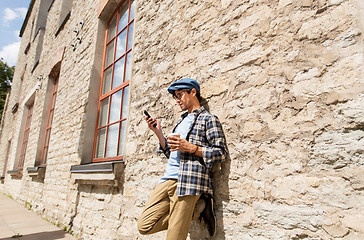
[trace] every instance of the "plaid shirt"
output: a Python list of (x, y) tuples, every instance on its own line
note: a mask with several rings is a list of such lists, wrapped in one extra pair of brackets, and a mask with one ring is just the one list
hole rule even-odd
[[(222, 162), (227, 156), (227, 149), (225, 137), (220, 123), (217, 117), (206, 111), (204, 107), (194, 110), (195, 117), (188, 132), (186, 139), (189, 142), (195, 145), (202, 147), (203, 157), (198, 156), (187, 152), (181, 152), (180, 165), (178, 175), (178, 180), (176, 192), (177, 196), (192, 195), (199, 195), (203, 193), (213, 194), (212, 185), (211, 169), (214, 162)], [(166, 140), (166, 145), (165, 150), (161, 149), (168, 159), (171, 151)], [(181, 122), (188, 114), (186, 111), (181, 117), (174, 129), (173, 132)]]

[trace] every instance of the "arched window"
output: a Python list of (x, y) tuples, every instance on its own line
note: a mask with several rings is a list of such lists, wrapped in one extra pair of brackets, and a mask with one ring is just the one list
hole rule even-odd
[(49, 100), (50, 102), (49, 111), (48, 109), (47, 123), (44, 138), (42, 149), (42, 152), (40, 166), (46, 166), (48, 156), (48, 152), (49, 144), (51, 133), (53, 119), (57, 94), (59, 76), (59, 74), (52, 83), (52, 93)]
[(26, 106), (26, 117), (24, 123), (25, 123), (24, 128), (22, 132), (22, 136), (20, 153), (18, 162), (17, 167), (18, 170), (22, 170), (24, 165), (26, 153), (27, 151), (27, 147), (29, 136), (33, 111), (34, 102), (33, 102), (28, 106)]

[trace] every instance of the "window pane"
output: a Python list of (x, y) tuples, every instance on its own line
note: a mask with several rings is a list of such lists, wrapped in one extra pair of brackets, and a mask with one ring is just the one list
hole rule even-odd
[(26, 121), (26, 124), (25, 129), (27, 129), (31, 126), (30, 125), (31, 122), (29, 117)]
[(100, 105), (99, 122), (99, 127), (103, 126), (107, 124), (108, 112), (109, 101), (109, 97), (101, 101)]
[(120, 135), (119, 150), (119, 154), (117, 155), (122, 156), (124, 153), (125, 138), (126, 132), (126, 125), (127, 121), (123, 121), (121, 124)]
[(48, 125), (47, 127), (52, 125), (53, 117), (54, 110), (51, 110), (49, 114)]
[(99, 129), (97, 132), (97, 140), (96, 145), (95, 158), (103, 158), (104, 156), (105, 146), (106, 132), (106, 128), (102, 128), (104, 129)]
[(57, 92), (58, 88), (58, 84), (59, 80), (58, 82), (58, 76), (56, 81), (55, 79), (54, 88), (54, 93)]
[(116, 32), (116, 25), (117, 19), (117, 15), (116, 13), (114, 17), (111, 21), (109, 25), (108, 37), (107, 40), (108, 42), (115, 36)]
[(105, 66), (106, 67), (110, 65), (113, 61), (114, 57), (114, 46), (115, 40), (113, 40), (106, 48)]
[(29, 134), (29, 130), (28, 130), (24, 132), (24, 135), (23, 138), (24, 136), (23, 141), (25, 144), (28, 140)]
[(46, 146), (43, 151), (43, 155), (41, 163), (42, 165), (46, 163), (47, 159), (48, 148)]
[(118, 59), (121, 55), (125, 54), (126, 42), (127, 33), (127, 29), (125, 29), (122, 33), (118, 35), (117, 42), (116, 55), (115, 59)]
[[(28, 118), (30, 118), (32, 117), (33, 108), (33, 105), (31, 105), (28, 109), (28, 116), (27, 114)], [(33, 102), (33, 104), (34, 104), (34, 103)]]
[(134, 21), (133, 23), (129, 25), (128, 42), (127, 50), (131, 49), (132, 48), (133, 40), (133, 35), (134, 25)]
[(29, 128), (31, 123), (32, 113), (30, 108), (28, 111), (27, 119), (26, 120), (26, 124), (25, 127), (26, 125), (25, 129)]
[(53, 94), (52, 99), (52, 109), (54, 109), (56, 100), (56, 94)]
[(122, 105), (122, 119), (127, 118), (128, 107), (129, 91), (129, 86), (128, 86), (124, 88), (123, 104)]
[(113, 82), (113, 89), (121, 84), (122, 84), (123, 80), (124, 72), (124, 63), (125, 59), (124, 57), (120, 59), (115, 65), (114, 77)]
[(46, 134), (45, 145), (43, 146), (49, 146), (50, 132), (51, 132), (50, 129), (48, 129)]
[(132, 52), (129, 52), (127, 55), (126, 67), (125, 80), (126, 81), (130, 80), (131, 76), (131, 72), (132, 56)]
[(111, 102), (110, 114), (110, 118), (109, 123), (112, 123), (116, 121), (120, 120), (120, 114), (121, 102), (122, 96), (122, 92), (121, 90), (116, 93), (112, 95)]
[(109, 68), (104, 72), (103, 81), (103, 87), (102, 94), (104, 94), (110, 91), (111, 89), (112, 74), (112, 70), (113, 68), (111, 67)]
[(21, 156), (25, 155), (26, 149), (26, 142), (23, 142), (23, 144), (21, 152)]
[(129, 1), (126, 1), (120, 9), (119, 12), (120, 19), (119, 21), (118, 32), (119, 32), (124, 29), (126, 25), (127, 27), (128, 19), (128, 9)]
[(113, 157), (117, 156), (118, 135), (119, 131), (119, 124), (113, 124), (115, 125), (111, 125), (108, 130), (107, 144), (106, 153), (106, 157)]
[(129, 22), (133, 20), (134, 19), (135, 11), (135, 1), (132, 1), (130, 11), (130, 18)]
[(18, 166), (19, 169), (22, 169), (23, 167), (25, 155), (25, 150), (23, 155), (22, 153), (21, 157), (20, 155), (20, 160)]
[(25, 155), (21, 155), (20, 158), (19, 164), (18, 165), (18, 169), (23, 169), (23, 167)]

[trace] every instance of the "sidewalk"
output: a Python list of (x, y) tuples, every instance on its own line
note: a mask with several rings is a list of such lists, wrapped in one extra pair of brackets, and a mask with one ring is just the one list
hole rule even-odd
[(76, 238), (66, 233), (62, 230), (50, 223), (43, 219), (39, 216), (30, 210), (28, 210), (23, 206), (15, 201), (5, 196), (0, 192), (0, 240), (12, 240), (16, 239), (21, 240), (51, 240), (62, 239), (75, 240)]

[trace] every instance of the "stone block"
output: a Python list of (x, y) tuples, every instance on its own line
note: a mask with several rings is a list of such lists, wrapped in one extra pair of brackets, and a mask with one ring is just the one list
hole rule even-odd
[(364, 131), (360, 130), (345, 130), (343, 131), (334, 131), (326, 132), (316, 137), (312, 146), (311, 147), (311, 160), (309, 161), (309, 165), (312, 166), (337, 169), (349, 166), (358, 166), (364, 164), (364, 157), (362, 147), (364, 143)]
[(328, 104), (337, 104), (339, 102), (343, 102), (347, 100), (347, 96), (343, 94), (339, 93), (335, 91), (332, 91), (327, 94), (326, 103), (326, 104), (330, 105)]
[(310, 206), (299, 205), (291, 206), (285, 205), (273, 204), (265, 202), (253, 204), (255, 211), (258, 218), (263, 224), (267, 224), (271, 226), (278, 227), (286, 229), (301, 229), (313, 231), (317, 231), (321, 226), (323, 218), (323, 211), (319, 208), (315, 208), (314, 206), (308, 207)]
[(348, 215), (344, 216), (344, 217), (342, 220), (343, 225), (346, 227), (348, 227), (355, 230), (356, 231), (360, 233), (364, 233), (364, 226), (363, 224), (364, 220), (364, 216), (360, 214), (356, 213), (351, 213)]
[(313, 0), (302, 0), (301, 3), (302, 6), (305, 7), (311, 7), (313, 2)]
[(337, 238), (341, 238), (345, 236), (349, 233), (349, 229), (344, 227), (340, 224), (338, 223), (336, 223), (332, 225), (324, 225), (322, 226), (325, 231), (332, 237)]
[(280, 9), (292, 4), (293, 1), (291, 0), (280, 0), (278, 5), (278, 9)]

